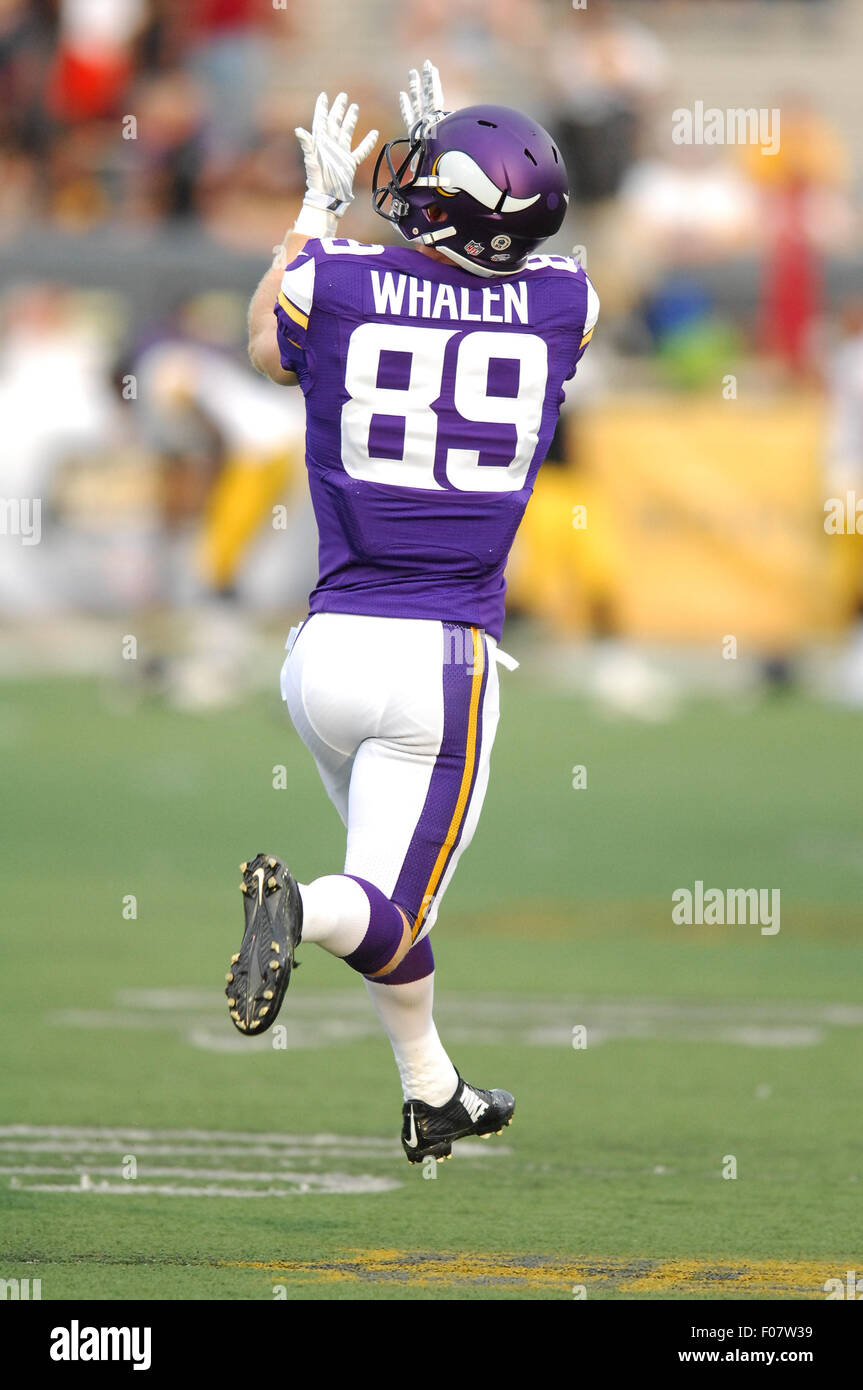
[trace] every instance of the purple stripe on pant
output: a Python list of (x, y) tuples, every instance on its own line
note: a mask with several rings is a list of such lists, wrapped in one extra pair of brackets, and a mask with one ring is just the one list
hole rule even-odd
[[(392, 898), (415, 916), (419, 913), (442, 846), (450, 830), (461, 790), (467, 753), (471, 700), (474, 674), (472, 629), (461, 624), (443, 623), (443, 662), (442, 669), (444, 716), (442, 740), (432, 773), (424, 805), (409, 847)], [(483, 664), (478, 706), (473, 768), (469, 790), (455, 837), (437, 883), (439, 888), (451, 858), (460, 841), (480, 763), (482, 740), (482, 715), (488, 676), (488, 655), (484, 634), (480, 634), (480, 650)]]

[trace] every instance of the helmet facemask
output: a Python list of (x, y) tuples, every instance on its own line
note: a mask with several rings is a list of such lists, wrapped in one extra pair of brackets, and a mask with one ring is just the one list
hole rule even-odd
[[(421, 226), (412, 226), (410, 231), (405, 230), (408, 219), (413, 215), (416, 222), (426, 206), (436, 202), (435, 190), (428, 186), (426, 193), (420, 193), (423, 166), (426, 158), (427, 140), (422, 121), (418, 121), (412, 129), (410, 135), (387, 142), (378, 157), (373, 176), (372, 206), (377, 213), (398, 227), (409, 241), (421, 237), (425, 242), (430, 234), (423, 234)], [(392, 152), (398, 146), (407, 146), (407, 152), (397, 168), (394, 162)], [(378, 183), (381, 166), (385, 159), (390, 177), (386, 183)], [(435, 224), (430, 222), (430, 226), (437, 225), (442, 232), (448, 230), (450, 224)], [(390, 199), (390, 210), (386, 210), (385, 203)], [(411, 192), (410, 200), (403, 195)], [(405, 174), (413, 175), (406, 179)]]

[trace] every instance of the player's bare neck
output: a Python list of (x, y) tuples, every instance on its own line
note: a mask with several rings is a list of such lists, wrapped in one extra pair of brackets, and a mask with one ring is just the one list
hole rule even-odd
[(448, 257), (434, 247), (421, 244), (414, 246), (416, 250), (434, 260), (451, 266), (453, 263)]

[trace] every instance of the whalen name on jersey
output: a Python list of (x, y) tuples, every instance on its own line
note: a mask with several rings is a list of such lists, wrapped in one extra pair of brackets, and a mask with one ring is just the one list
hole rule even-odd
[(374, 313), (405, 317), (510, 324), (515, 322), (526, 325), (529, 321), (528, 284), (525, 280), (493, 286), (489, 285), (475, 288), (463, 285), (457, 288), (445, 282), (435, 284), (430, 280), (372, 269), (371, 274)]

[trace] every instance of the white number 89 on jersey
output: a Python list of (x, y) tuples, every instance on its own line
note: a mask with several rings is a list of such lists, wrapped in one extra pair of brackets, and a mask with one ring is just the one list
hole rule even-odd
[(349, 476), (375, 483), (422, 489), (501, 492), (521, 490), (536, 452), (548, 379), (547, 343), (535, 334), (369, 323), (359, 325), (350, 336), (345, 367), (345, 386), (349, 396), (341, 412), (341, 460)]

